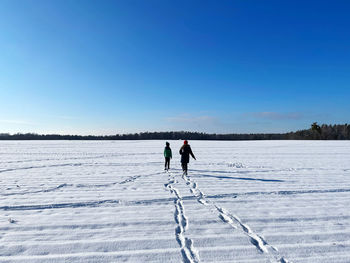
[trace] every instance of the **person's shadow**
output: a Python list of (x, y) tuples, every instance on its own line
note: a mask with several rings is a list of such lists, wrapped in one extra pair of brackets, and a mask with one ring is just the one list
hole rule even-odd
[[(193, 177), (207, 177), (216, 178), (221, 180), (222, 179), (241, 180), (253, 181), (270, 182), (285, 182), (284, 180), (272, 179), (265, 179), (246, 177), (228, 176), (217, 175), (205, 174), (199, 173), (201, 174), (192, 174)], [(242, 173), (251, 173), (248, 171), (231, 172), (225, 171), (219, 171), (201, 170), (191, 170), (195, 172), (215, 173), (223, 173), (227, 174)]]

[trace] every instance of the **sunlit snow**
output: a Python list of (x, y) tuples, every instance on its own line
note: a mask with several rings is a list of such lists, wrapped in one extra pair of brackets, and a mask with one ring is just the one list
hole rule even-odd
[(189, 141), (197, 160), (190, 159), (188, 176), (182, 174), (178, 151), (183, 141), (169, 141), (173, 154), (170, 172), (164, 171), (163, 151), (166, 141), (0, 141), (0, 262), (201, 262), (234, 262), (238, 263), (285, 262), (315, 263), (350, 262), (350, 141), (344, 141)]

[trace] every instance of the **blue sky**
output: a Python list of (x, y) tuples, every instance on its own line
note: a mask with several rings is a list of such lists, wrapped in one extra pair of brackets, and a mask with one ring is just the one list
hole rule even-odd
[(91, 1), (1, 0), (0, 7), (0, 132), (25, 132), (73, 134), (111, 134), (128, 132), (182, 130), (223, 133), (270, 132), (282, 132), (307, 128), (315, 121), (322, 123), (350, 123), (350, 100), (350, 1), (171, 1), (157, 0)]

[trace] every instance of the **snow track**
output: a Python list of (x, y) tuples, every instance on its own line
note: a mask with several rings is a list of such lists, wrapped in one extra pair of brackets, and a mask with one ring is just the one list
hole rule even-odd
[[(176, 154), (172, 160), (170, 172), (160, 171), (164, 164), (162, 153), (164, 141), (0, 141), (0, 263), (24, 262), (29, 263), (69, 263), (146, 262), (177, 262), (192, 263), (196, 262), (275, 263), (349, 263), (350, 253), (350, 164), (350, 142), (320, 141), (281, 141), (227, 142), (193, 141), (191, 145), (198, 161), (191, 161), (188, 175), (183, 175)], [(180, 141), (169, 141), (175, 154), (181, 145)]]
[(175, 207), (174, 218), (177, 225), (175, 231), (176, 239), (180, 246), (183, 259), (184, 263), (195, 263), (199, 262), (199, 257), (198, 253), (194, 247), (192, 239), (185, 236), (185, 233), (188, 228), (188, 220), (185, 215), (185, 212), (182, 200), (179, 191), (175, 188), (174, 184), (177, 182), (172, 174), (168, 171), (169, 177), (169, 181), (165, 186), (171, 193), (175, 195), (174, 201)]
[(285, 263), (289, 262), (285, 258), (280, 256), (277, 249), (275, 247), (271, 246), (261, 237), (257, 234), (252, 231), (249, 226), (245, 224), (236, 216), (231, 214), (223, 208), (219, 207), (215, 203), (207, 201), (202, 191), (198, 188), (198, 184), (190, 179), (185, 173), (182, 177), (187, 185), (191, 186), (191, 191), (195, 196), (200, 204), (206, 205), (206, 206), (210, 205), (214, 206), (219, 213), (218, 216), (223, 222), (229, 224), (232, 228), (236, 229), (238, 228), (242, 231), (249, 236), (251, 243), (261, 252), (267, 254), (270, 259), (270, 262), (276, 262)]

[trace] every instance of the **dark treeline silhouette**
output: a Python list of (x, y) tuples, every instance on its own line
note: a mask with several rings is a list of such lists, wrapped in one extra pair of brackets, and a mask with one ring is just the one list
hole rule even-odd
[(311, 128), (294, 132), (284, 133), (269, 133), (265, 134), (261, 133), (257, 134), (211, 134), (196, 132), (176, 131), (178, 132), (146, 132), (130, 134), (121, 134), (105, 136), (96, 136), (90, 135), (86, 136), (76, 135), (61, 135), (53, 134), (43, 135), (32, 133), (24, 133), (26, 134), (18, 133), (16, 134), (0, 133), (0, 140), (177, 140), (181, 139), (196, 140), (350, 140), (350, 125), (346, 124), (338, 125), (328, 125), (324, 124), (320, 126), (315, 122), (311, 126)]
[(316, 122), (312, 124), (310, 129), (287, 133), (286, 135), (286, 139), (303, 140), (349, 140), (350, 138), (350, 124), (334, 125), (328, 125), (324, 124), (320, 126), (316, 123)]

